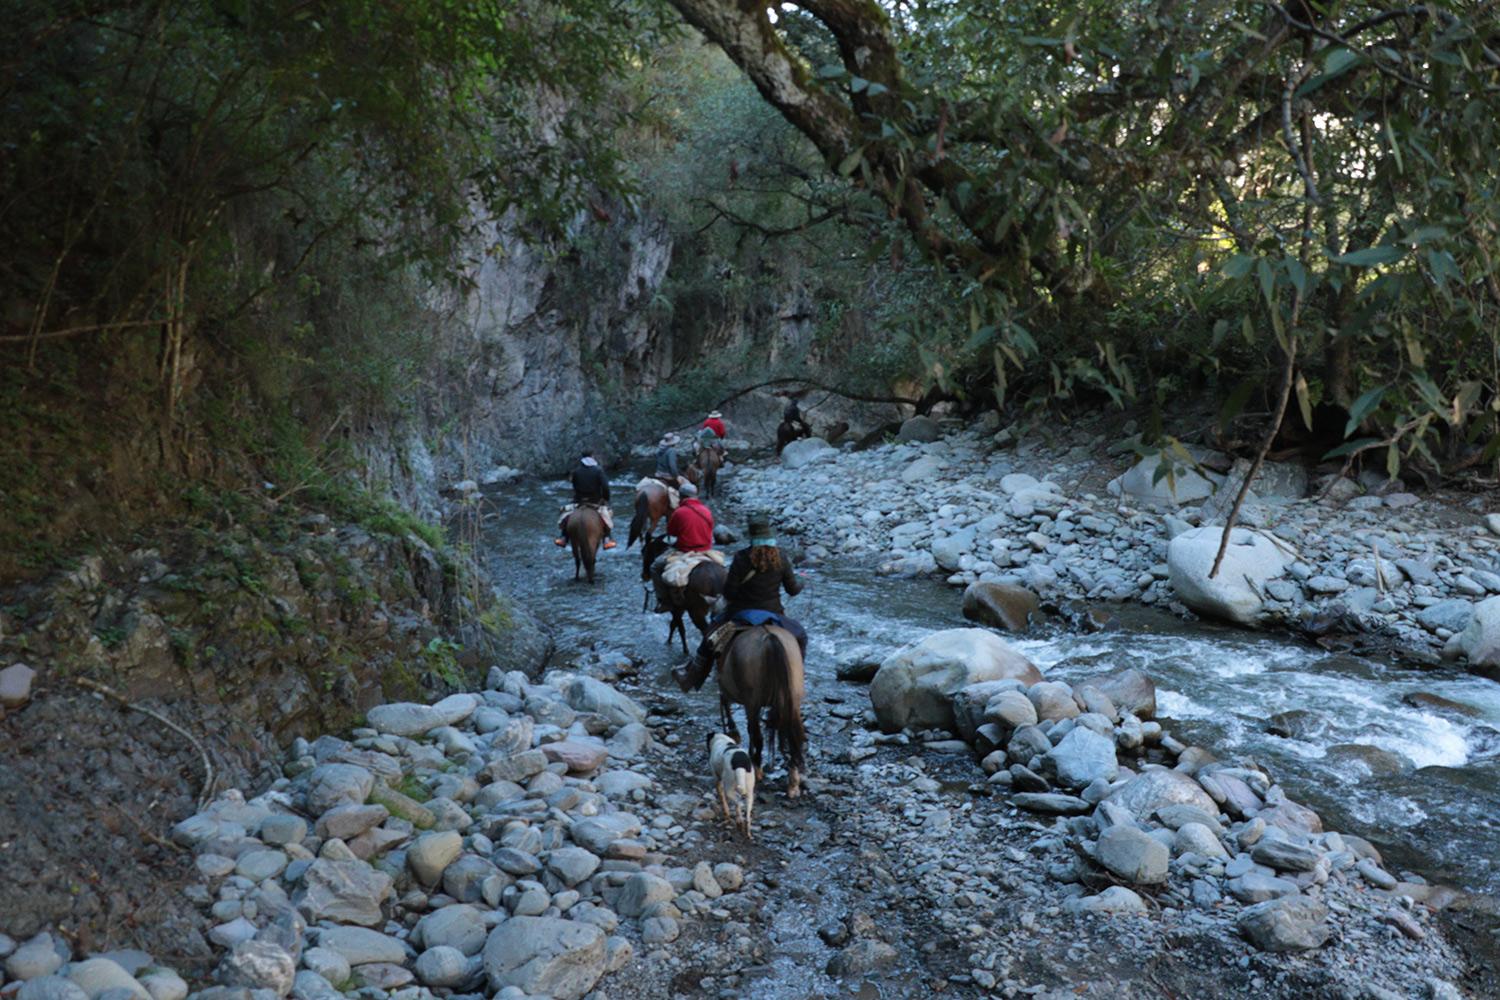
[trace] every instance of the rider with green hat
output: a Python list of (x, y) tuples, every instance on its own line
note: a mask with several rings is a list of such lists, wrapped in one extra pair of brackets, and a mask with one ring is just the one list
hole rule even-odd
[[(781, 600), (782, 589), (789, 596), (800, 594), (804, 584), (778, 546), (768, 513), (759, 511), (751, 514), (748, 520), (750, 544), (736, 553), (730, 565), (723, 594), (727, 608), (712, 620), (709, 633), (730, 620), (748, 621), (752, 624), (775, 623), (795, 635), (805, 659), (807, 644), (807, 633), (801, 624), (786, 616)], [(682, 690), (693, 690), (702, 686), (712, 668), (713, 645), (706, 637), (691, 659), (672, 672)]]

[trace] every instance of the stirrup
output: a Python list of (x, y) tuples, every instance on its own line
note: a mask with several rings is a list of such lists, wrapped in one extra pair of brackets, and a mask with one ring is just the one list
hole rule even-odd
[(613, 549), (617, 547), (618, 543), (611, 538), (606, 537), (603, 544), (603, 549), (608, 550)]
[(568, 543), (566, 537), (554, 539), (554, 544), (560, 547), (566, 547)]

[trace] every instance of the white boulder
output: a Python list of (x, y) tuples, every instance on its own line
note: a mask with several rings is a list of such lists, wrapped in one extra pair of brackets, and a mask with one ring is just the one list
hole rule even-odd
[(871, 700), (881, 727), (889, 732), (907, 728), (954, 728), (953, 697), (961, 688), (984, 681), (1014, 679), (1028, 685), (1042, 681), (1042, 675), (1033, 663), (993, 633), (978, 628), (961, 628), (938, 631), (893, 653), (879, 667), (869, 689)]
[(1122, 495), (1156, 502), (1181, 504), (1194, 503), (1212, 496), (1224, 477), (1209, 471), (1206, 475), (1191, 468), (1185, 468), (1180, 458), (1172, 463), (1177, 471), (1171, 476), (1164, 475), (1158, 478), (1156, 474), (1162, 463), (1161, 455), (1151, 455), (1143, 458), (1123, 474), (1106, 485), (1110, 493), (1118, 496)]
[(1253, 624), (1262, 607), (1265, 584), (1283, 573), (1295, 557), (1269, 535), (1255, 530), (1234, 528), (1218, 574), (1210, 578), (1224, 529), (1220, 527), (1201, 527), (1188, 530), (1173, 538), (1168, 547), (1169, 580), (1178, 597), (1195, 612), (1242, 624)]
[(1468, 626), (1458, 635), (1458, 646), (1471, 665), (1491, 669), (1500, 668), (1500, 597), (1490, 597), (1474, 605)]
[(784, 468), (797, 469), (812, 464), (831, 460), (838, 455), (837, 449), (821, 438), (811, 437), (790, 442), (784, 448), (781, 455), (781, 462)]

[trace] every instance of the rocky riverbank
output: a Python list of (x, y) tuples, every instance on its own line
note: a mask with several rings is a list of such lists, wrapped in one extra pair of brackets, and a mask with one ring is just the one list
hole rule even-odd
[[(1151, 720), (1149, 679), (1104, 677), (1093, 689), (994, 679), (932, 704), (958, 707), (951, 728), (896, 731), (883, 694), (866, 710), (858, 688), (825, 691), (807, 704), (815, 746), (811, 798), (789, 804), (763, 783), (755, 844), (737, 840), (714, 814), (697, 721), (619, 654), (591, 652), (539, 681), (495, 669), (479, 693), (373, 707), (349, 737), (294, 742), (270, 785), (251, 797), (232, 789), (172, 827), (170, 841), (192, 870), (179, 889), (200, 911), (195, 963), (174, 967), (138, 949), (101, 950), (46, 932), (22, 941), (0, 937), (7, 1000), (274, 1000), (496, 997), (838, 996), (868, 977), (896, 996), (1187, 996), (1371, 998), (1458, 997), (1471, 965), (1435, 925), (1436, 890), (1386, 874), (1372, 848), (1355, 837), (1306, 830), (1317, 818), (1279, 795), (1265, 774), (1177, 744)], [(964, 629), (965, 680), (982, 675), (973, 644), (1004, 646), (992, 633)], [(1006, 720), (1019, 723), (977, 769), (963, 733), (984, 751)], [(928, 650), (953, 641), (941, 633), (922, 640)]]
[(799, 534), (812, 558), (864, 559), (890, 576), (940, 574), (957, 587), (980, 581), (1025, 586), (1048, 600), (1135, 601), (1242, 623), (1290, 626), (1330, 642), (1386, 649), (1417, 660), (1464, 657), (1478, 672), (1500, 671), (1500, 598), (1500, 520), (1478, 499), (1420, 497), (1381, 476), (1311, 480), (1302, 468), (1271, 463), (1256, 479), (1219, 575), (1208, 580), (1225, 517), (1246, 467), (1202, 450), (1183, 455), (1158, 477), (1159, 459), (1107, 455), (1110, 438), (1089, 427), (1020, 438), (1007, 429), (969, 428), (943, 436), (936, 421), (913, 417), (897, 441), (863, 451), (835, 450), (814, 439), (790, 445), (780, 464), (739, 469), (734, 480), (737, 500), (778, 511), (787, 531)]

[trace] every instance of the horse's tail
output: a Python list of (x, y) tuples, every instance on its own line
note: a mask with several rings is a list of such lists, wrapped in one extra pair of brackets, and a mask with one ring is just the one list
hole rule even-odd
[(635, 512), (630, 525), (627, 544), (627, 549), (637, 541), (644, 539), (650, 515), (650, 499), (645, 491), (639, 491), (636, 496), (635, 505)]
[(807, 741), (800, 707), (801, 693), (795, 689), (786, 646), (777, 633), (766, 631), (770, 649), (765, 667), (770, 689), (769, 704), (773, 729), (791, 766), (800, 769), (803, 763), (803, 750)]

